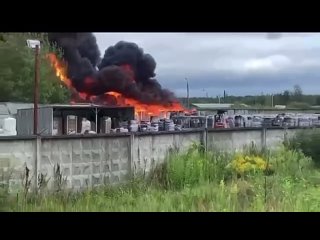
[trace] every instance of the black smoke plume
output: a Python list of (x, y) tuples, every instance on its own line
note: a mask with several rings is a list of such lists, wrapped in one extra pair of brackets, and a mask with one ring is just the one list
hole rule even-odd
[(86, 93), (93, 96), (98, 96), (110, 91), (118, 92), (126, 97), (135, 99), (143, 103), (168, 104), (177, 101), (173, 93), (168, 90), (162, 88), (155, 78), (156, 62), (152, 56), (144, 53), (143, 49), (134, 43), (121, 41), (107, 49), (102, 59), (100, 57), (100, 52), (97, 45), (95, 36), (91, 33), (49, 33), (48, 36), (50, 42), (54, 43), (63, 50), (63, 56), (64, 60), (67, 64), (67, 72), (68, 76), (71, 80), (74, 87), (78, 92)]

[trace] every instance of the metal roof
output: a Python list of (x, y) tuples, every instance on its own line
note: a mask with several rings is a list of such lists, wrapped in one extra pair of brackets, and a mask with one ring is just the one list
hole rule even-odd
[(106, 105), (90, 104), (52, 104), (50, 105), (43, 105), (42, 107), (62, 108), (130, 108), (133, 106), (110, 106)]
[(192, 105), (199, 109), (213, 109), (211, 110), (226, 109), (230, 108), (234, 105), (232, 104), (225, 104), (209, 103), (192, 103)]
[[(0, 102), (0, 115), (12, 115), (17, 114), (17, 110), (20, 109), (33, 109), (34, 105), (33, 103), (29, 103), (11, 102)], [(123, 107), (119, 106), (112, 106), (102, 105), (83, 103), (79, 103), (77, 104), (39, 104), (38, 107), (41, 108), (69, 108), (130, 108), (133, 106), (127, 106)]]
[[(95, 109), (93, 108), (102, 109), (131, 109), (135, 107), (131, 106), (109, 106), (105, 105), (87, 104), (49, 104), (47, 105), (42, 105), (38, 107), (40, 108), (44, 108), (63, 109)], [(22, 108), (25, 109), (33, 109), (33, 104), (32, 106), (27, 108)]]
[(10, 102), (6, 103), (7, 108), (9, 112), (9, 114), (13, 115), (16, 114), (18, 109), (22, 109), (33, 108), (33, 103), (13, 103)]
[(0, 105), (0, 115), (9, 115), (9, 113), (7, 107), (3, 105)]
[(0, 105), (0, 115), (13, 115), (17, 114), (17, 110), (20, 109), (24, 109), (33, 107), (33, 104), (31, 103), (23, 103), (5, 102), (1, 102)]

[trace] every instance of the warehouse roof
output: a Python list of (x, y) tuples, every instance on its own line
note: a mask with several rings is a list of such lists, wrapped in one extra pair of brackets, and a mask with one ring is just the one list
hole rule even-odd
[(41, 107), (45, 107), (60, 108), (122, 108), (126, 107), (128, 108), (132, 108), (132, 106), (110, 106), (106, 105), (90, 104), (52, 104), (50, 105), (45, 105)]
[[(17, 114), (18, 109), (33, 109), (34, 105), (33, 103), (29, 103), (9, 102), (0, 102), (0, 116), (5, 116), (5, 117)], [(41, 108), (58, 108), (62, 109), (73, 108), (100, 108), (133, 108), (129, 106), (126, 107), (112, 106), (101, 105), (91, 104), (84, 103), (86, 104), (50, 104), (46, 105), (42, 104), (37, 105)]]
[(12, 115), (17, 114), (17, 110), (20, 109), (32, 108), (33, 107), (33, 103), (28, 103), (10, 102), (0, 102), (0, 115)]
[[(87, 104), (83, 104), (79, 103), (81, 104), (56, 104), (40, 105), (39, 108), (50, 108), (58, 110), (65, 110), (69, 109), (73, 110), (78, 109), (76, 110), (83, 109), (132, 109), (135, 107), (131, 106), (111, 106), (105, 105)], [(22, 109), (33, 109), (33, 105), (30, 105), (32, 106), (21, 108)]]
[(192, 105), (196, 107), (196, 108), (201, 110), (202, 109), (209, 109), (213, 110), (226, 109), (230, 108), (234, 105), (233, 104), (229, 104), (223, 103), (225, 104), (211, 103), (192, 103)]
[(242, 103), (240, 104), (222, 103), (193, 103), (192, 105), (196, 107), (199, 110), (226, 110), (231, 109), (229, 110), (238, 109), (247, 109), (251, 107), (247, 105)]

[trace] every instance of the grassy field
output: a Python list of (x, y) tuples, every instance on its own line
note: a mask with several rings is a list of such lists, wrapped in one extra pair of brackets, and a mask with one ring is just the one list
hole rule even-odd
[(290, 150), (284, 147), (272, 152), (259, 152), (253, 147), (245, 149), (240, 153), (228, 153), (210, 152), (204, 153), (200, 147), (195, 145), (190, 148), (188, 152), (182, 154), (172, 153), (168, 158), (167, 163), (156, 168), (146, 181), (137, 179), (125, 185), (111, 187), (106, 186), (80, 193), (71, 193), (63, 190), (56, 193), (41, 193), (36, 196), (29, 194), (25, 197), (22, 193), (16, 196), (11, 196), (1, 193), (1, 211), (118, 211), (185, 211), (288, 211), (320, 211), (320, 193), (318, 189), (320, 182), (320, 173), (311, 158), (307, 157), (299, 150)]

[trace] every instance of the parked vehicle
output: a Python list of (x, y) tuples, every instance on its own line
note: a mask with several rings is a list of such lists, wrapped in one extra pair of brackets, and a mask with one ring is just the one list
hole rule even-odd
[[(181, 126), (181, 128), (204, 128), (205, 126), (206, 121), (206, 117), (202, 116), (173, 116), (172, 119), (174, 124), (177, 125)], [(211, 122), (213, 126), (213, 119)]]
[(262, 126), (265, 127), (271, 127), (273, 122), (273, 118), (271, 117), (264, 117), (262, 122)]
[(243, 116), (239, 115), (238, 115), (234, 117), (235, 121), (235, 127), (244, 127), (245, 125), (245, 120)]
[(139, 125), (139, 131), (143, 132), (148, 131), (149, 131), (150, 127), (151, 127), (151, 123), (148, 121), (141, 121)]
[(311, 125), (315, 127), (319, 127), (320, 125), (320, 116), (318, 114), (314, 114), (310, 117), (311, 123)]
[(278, 115), (277, 117), (273, 119), (272, 124), (272, 126), (280, 126), (278, 127), (282, 126), (283, 122), (284, 117), (283, 119), (283, 117)]
[(309, 118), (303, 117), (305, 118), (299, 118), (298, 121), (298, 126), (301, 127), (311, 127), (311, 122)]
[(285, 127), (293, 127), (297, 126), (295, 118), (291, 117), (284, 117), (283, 124), (281, 124)]
[(229, 128), (234, 128), (235, 126), (234, 117), (230, 116), (226, 119), (228, 127)]
[(245, 127), (252, 127), (252, 120), (253, 120), (252, 116), (246, 116), (245, 121)]
[(252, 120), (252, 125), (251, 123), (252, 127), (261, 128), (262, 127), (262, 123), (263, 119), (261, 117), (255, 116), (254, 116)]
[(213, 117), (215, 118), (214, 121), (215, 119), (214, 124), (214, 128), (226, 128), (228, 127), (227, 120), (224, 116), (223, 114), (218, 114)]

